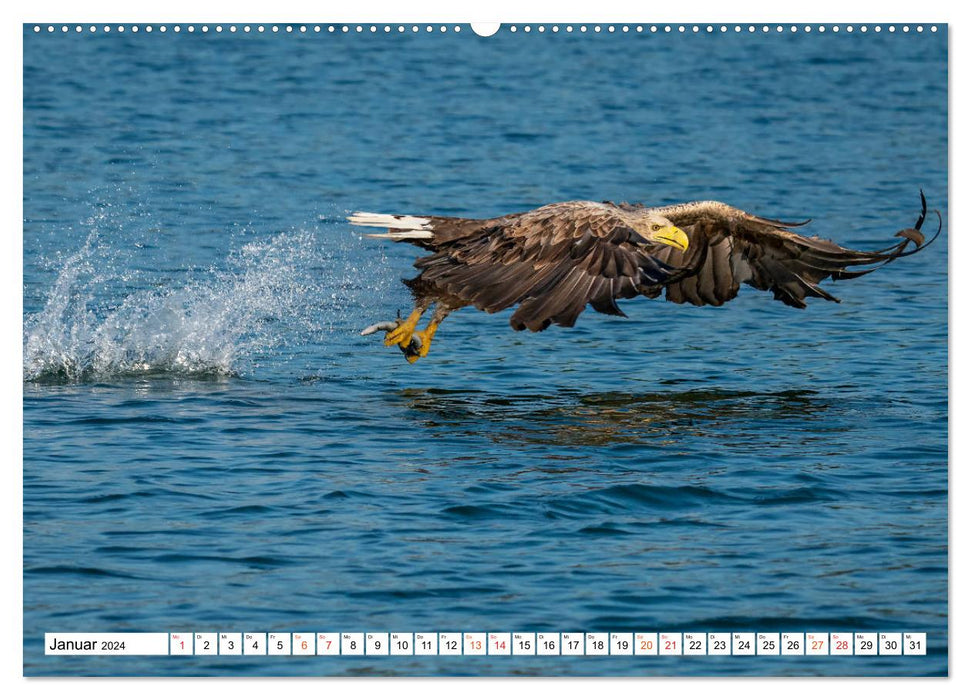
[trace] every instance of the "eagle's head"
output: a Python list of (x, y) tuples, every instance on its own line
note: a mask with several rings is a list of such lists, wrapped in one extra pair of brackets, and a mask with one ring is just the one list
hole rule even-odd
[(660, 215), (648, 212), (640, 223), (639, 232), (650, 241), (674, 247), (685, 252), (689, 246), (688, 236), (668, 219)]

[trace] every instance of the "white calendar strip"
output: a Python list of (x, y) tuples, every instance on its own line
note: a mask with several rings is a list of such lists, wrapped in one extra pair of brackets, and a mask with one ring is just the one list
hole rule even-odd
[(682, 632), (240, 632), (171, 632), (167, 633), (45, 633), (45, 655), (173, 655), (196, 656), (598, 656), (867, 656), (926, 655), (927, 633), (903, 632), (745, 632), (723, 633)]

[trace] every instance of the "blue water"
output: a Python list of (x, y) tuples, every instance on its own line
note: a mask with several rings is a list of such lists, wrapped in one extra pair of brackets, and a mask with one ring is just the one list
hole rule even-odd
[[(36, 34), (24, 30), (24, 668), (26, 674), (738, 674), (931, 675), (947, 673), (947, 28), (933, 34), (522, 34), (275, 34)], [(812, 300), (807, 311), (792, 310), (750, 287), (723, 308), (694, 308), (643, 299), (623, 303), (629, 320), (585, 312), (576, 328), (514, 334), (507, 316), (462, 310), (446, 320), (428, 357), (413, 366), (360, 329), (410, 307), (403, 284), (417, 249), (363, 239), (342, 221), (350, 210), (490, 216), (566, 199), (671, 202), (712, 197), (768, 216), (815, 218), (809, 231), (859, 248), (881, 248), (916, 218), (920, 187), (944, 217), (945, 233), (930, 249), (861, 279), (827, 284), (843, 304)], [(44, 631), (927, 631), (927, 657), (636, 658), (55, 658), (42, 655)]]

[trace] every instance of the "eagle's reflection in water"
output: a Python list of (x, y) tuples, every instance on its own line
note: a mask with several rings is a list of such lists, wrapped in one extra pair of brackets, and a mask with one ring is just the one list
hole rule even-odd
[(690, 389), (685, 391), (617, 392), (584, 393), (568, 390), (547, 394), (497, 394), (488, 392), (429, 389), (406, 389), (397, 393), (401, 400), (424, 419), (425, 426), (434, 435), (486, 435), (503, 444), (591, 447), (629, 445), (676, 446), (698, 439), (716, 439), (727, 447), (739, 447), (750, 441), (761, 449), (772, 447), (773, 437), (790, 446), (811, 438), (805, 427), (812, 422), (812, 434), (821, 440), (830, 430), (820, 423), (820, 418), (833, 409), (832, 403), (812, 390), (790, 390), (771, 393), (714, 389)]

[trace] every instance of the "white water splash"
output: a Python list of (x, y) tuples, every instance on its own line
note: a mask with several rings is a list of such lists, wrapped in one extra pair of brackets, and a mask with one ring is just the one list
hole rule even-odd
[(249, 357), (278, 345), (295, 330), (313, 330), (321, 294), (316, 282), (320, 270), (315, 237), (309, 233), (280, 234), (268, 241), (247, 244), (227, 260), (224, 270), (209, 270), (204, 280), (127, 293), (119, 304), (109, 305), (98, 297), (111, 282), (127, 282), (126, 274), (113, 273), (104, 250), (93, 233), (83, 248), (65, 261), (41, 311), (24, 319), (23, 374), (25, 381), (47, 378), (86, 380), (112, 376), (169, 373), (184, 375), (237, 375)]

